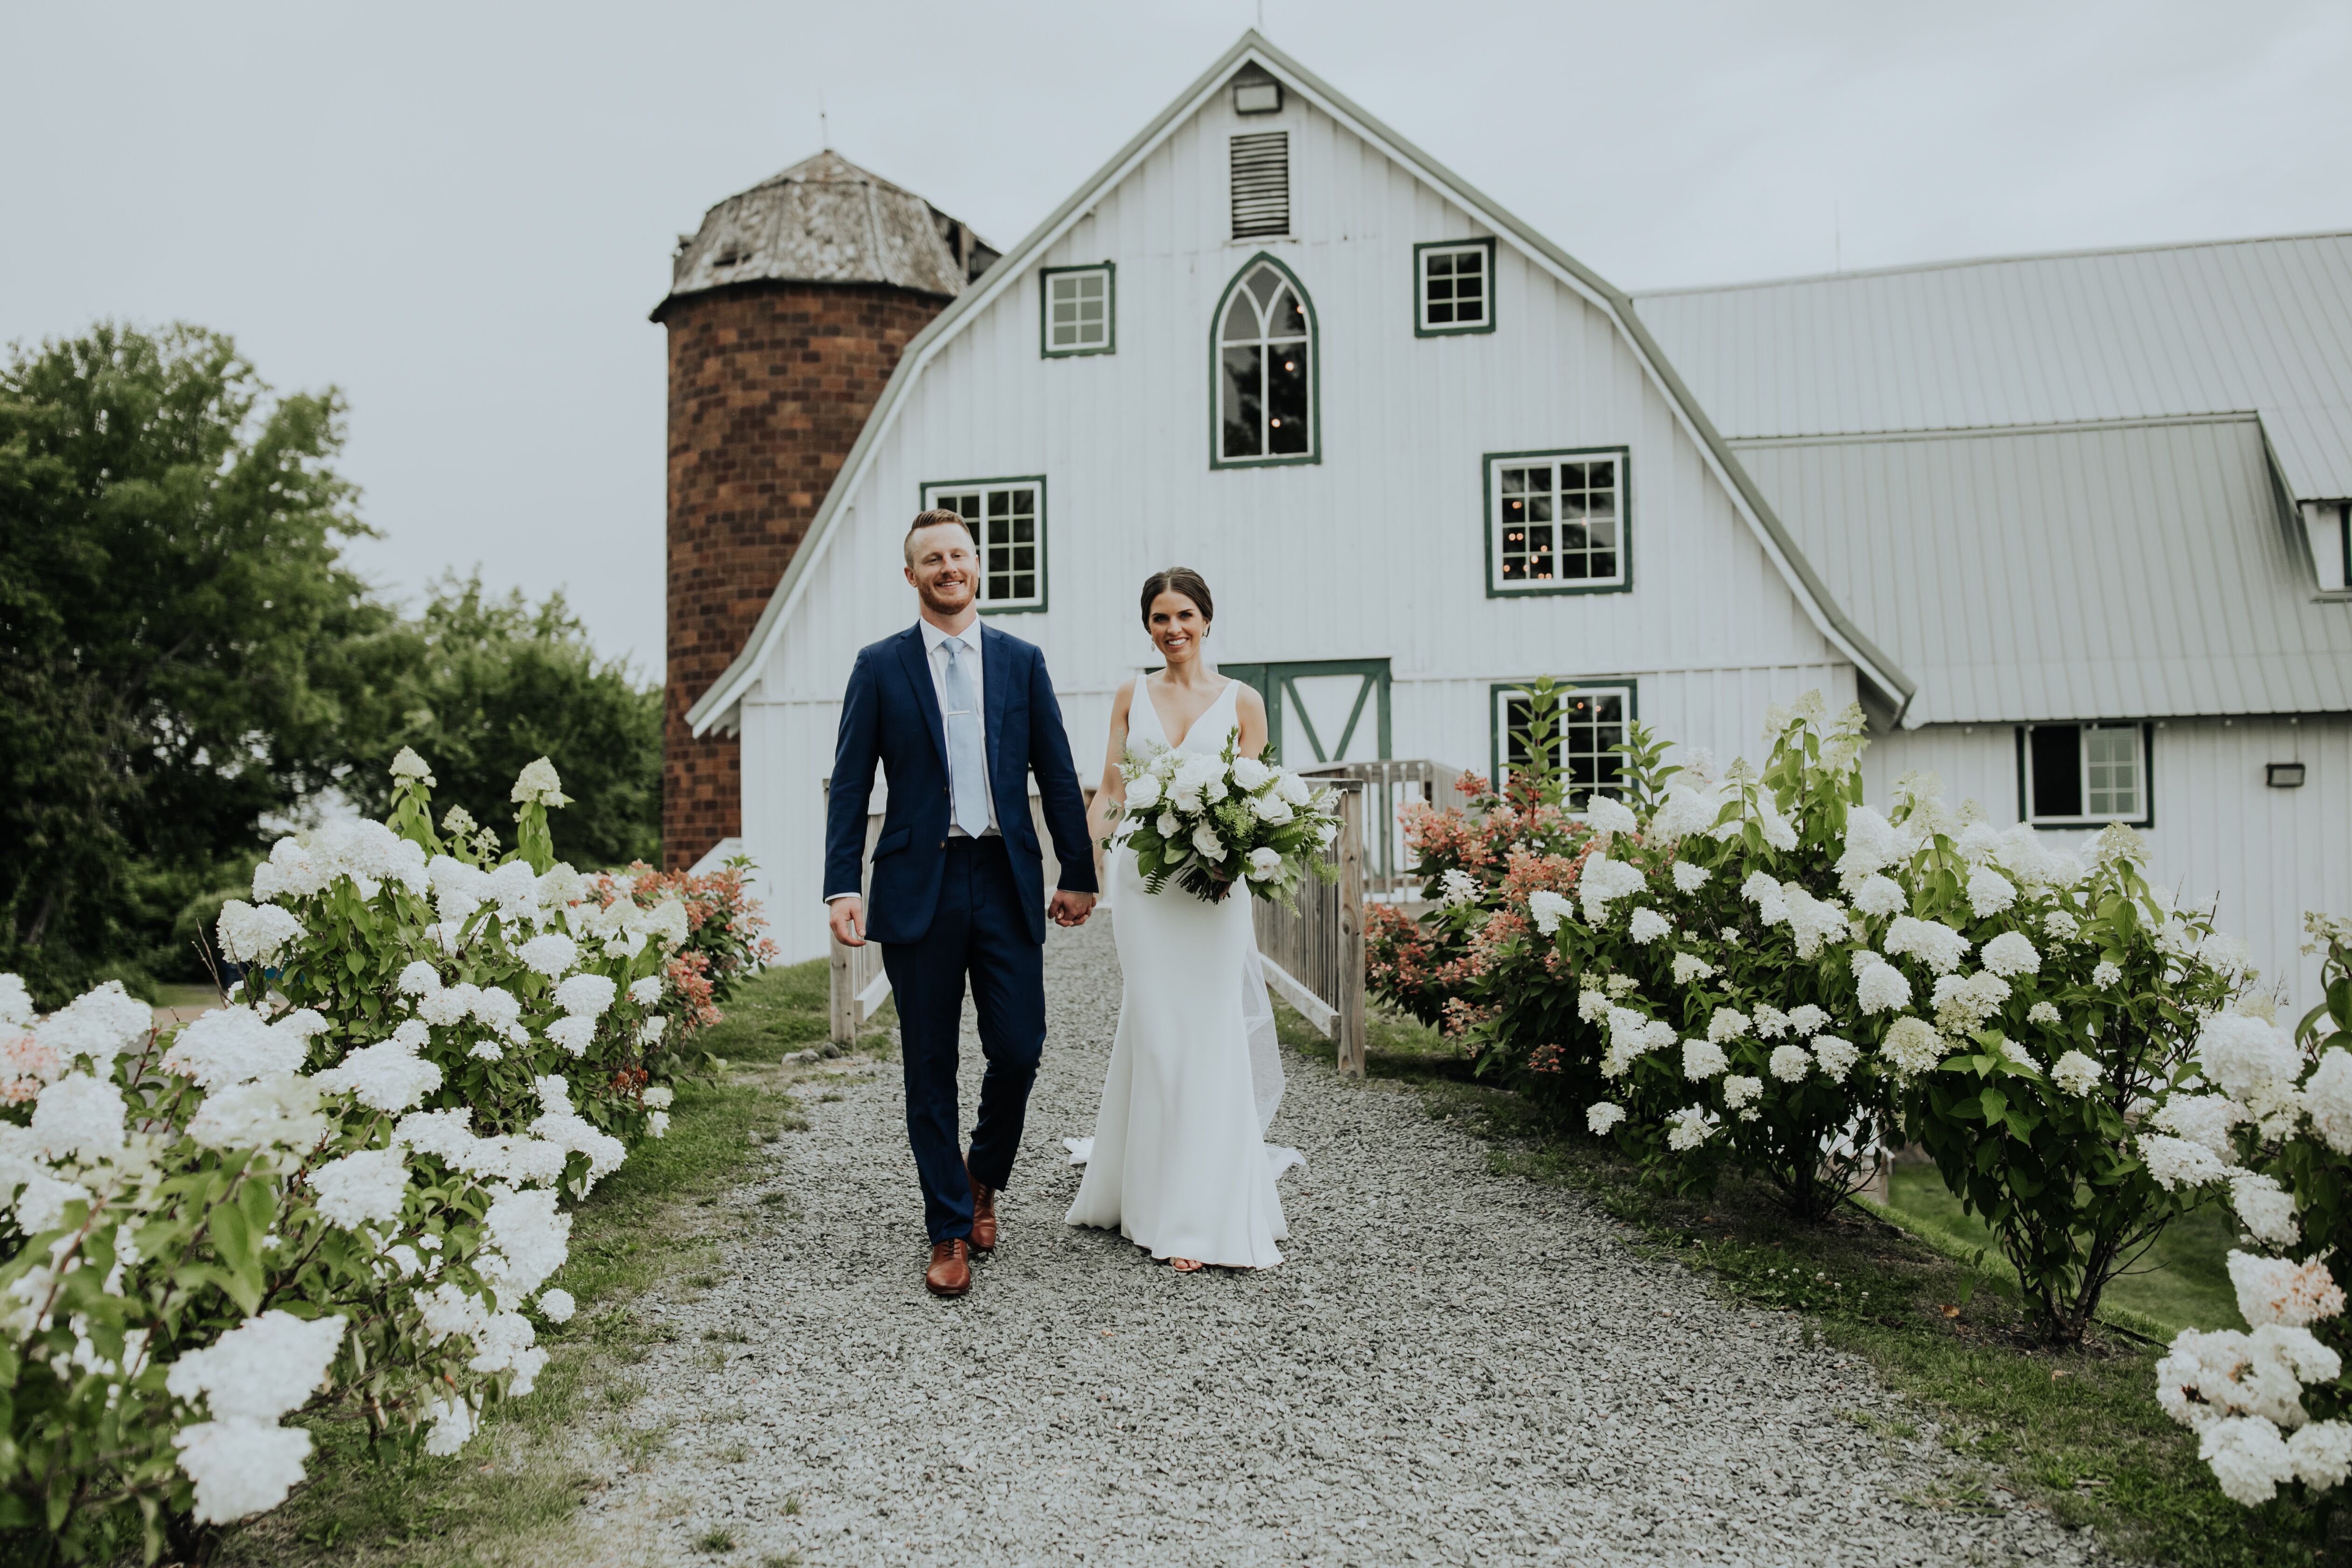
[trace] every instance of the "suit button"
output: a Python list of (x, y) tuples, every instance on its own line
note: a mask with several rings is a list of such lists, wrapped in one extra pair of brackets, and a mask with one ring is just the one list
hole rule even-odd
[(946, 846), (947, 840), (944, 838), (939, 842), (939, 847), (943, 849)]

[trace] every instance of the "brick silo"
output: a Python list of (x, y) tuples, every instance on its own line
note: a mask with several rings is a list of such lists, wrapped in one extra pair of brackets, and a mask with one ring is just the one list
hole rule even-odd
[(827, 151), (710, 208), (697, 234), (680, 238), (670, 292), (651, 316), (668, 330), (667, 658), (663, 784), (664, 867), (682, 869), (741, 829), (738, 741), (716, 731), (694, 739), (685, 715), (741, 650), (908, 342), (997, 257), (964, 224)]

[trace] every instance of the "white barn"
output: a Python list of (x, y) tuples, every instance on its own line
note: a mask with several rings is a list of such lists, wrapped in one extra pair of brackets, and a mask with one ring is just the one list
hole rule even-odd
[[(1872, 713), (1875, 776), (1931, 765), (2000, 815), (2015, 805), (2023, 727), (2092, 721), (2073, 817), (2153, 818), (2159, 869), (2222, 900), (2272, 970), (2288, 963), (2302, 903), (2343, 905), (2352, 626), (2345, 625), (2343, 546), (2318, 555), (2332, 467), (2287, 480), (2254, 405), (2097, 415), (2060, 398), (2047, 418), (1989, 362), (1979, 392), (1906, 398), (1901, 382), (1939, 352), (1932, 335), (1873, 362), (1865, 392), (1841, 387), (1878, 318), (1840, 302), (1841, 279), (1784, 286), (1794, 304), (1752, 290), (1629, 299), (1253, 33), (912, 339), (740, 653), (685, 715), (694, 732), (740, 736), (741, 826), (789, 959), (820, 952), (821, 793), (854, 650), (912, 619), (898, 544), (915, 510), (950, 504), (974, 517), (988, 575), (984, 611), (1046, 651), (1083, 777), (1099, 767), (1112, 690), (1148, 660), (1134, 595), (1150, 570), (1179, 563), (1202, 570), (1218, 594), (1213, 655), (1265, 691), (1287, 761), (1401, 757), (1495, 769), (1508, 693), (1547, 673), (1581, 690), (1570, 762), (1589, 761), (1627, 717), (1723, 759), (1753, 747), (1764, 708), (1814, 688)], [(1890, 438), (1945, 416), (2053, 428), (1964, 443)], [(2294, 404), (2307, 452), (2352, 451), (2316, 395)], [(2264, 789), (2271, 752), (2310, 770), (2301, 791)], [(2345, 251), (2331, 249), (2335, 335), (2347, 337)], [(1870, 309), (1904, 321), (1902, 286)], [(1805, 310), (1847, 337), (1811, 342)], [(2226, 584), (2227, 608), (2181, 618)], [(2126, 721), (2136, 750), (2107, 757)], [(1733, 439), (1709, 417), (1723, 396)]]

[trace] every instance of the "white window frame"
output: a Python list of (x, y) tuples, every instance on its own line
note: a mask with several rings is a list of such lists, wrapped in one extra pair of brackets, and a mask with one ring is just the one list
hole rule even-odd
[[(1484, 333), (1496, 330), (1495, 271), (1496, 244), (1490, 238), (1421, 245), (1415, 247), (1416, 335), (1430, 336)], [(1478, 257), (1483, 285), (1481, 318), (1475, 321), (1436, 322), (1430, 318), (1431, 259), (1439, 257), (1457, 258), (1464, 256)]]
[[(1211, 328), (1212, 364), (1212, 468), (1320, 463), (1318, 332), (1314, 305), (1303, 284), (1289, 268), (1269, 254), (1262, 251), (1244, 264), (1220, 298)], [(1224, 354), (1233, 348), (1257, 352), (1258, 453), (1229, 457), (1223, 449), (1230, 380), (1224, 367)], [(1275, 434), (1280, 421), (1273, 411), (1274, 359), (1286, 348), (1303, 359), (1306, 441), (1303, 451), (1274, 451)], [(1297, 300), (1305, 327), (1301, 333), (1281, 331), (1275, 320), (1276, 303), (1286, 294)], [(1244, 299), (1255, 330), (1246, 338), (1226, 339), (1225, 321)], [(1261, 302), (1249, 284), (1262, 271), (1276, 279), (1272, 296)]]
[[(1019, 540), (991, 542), (984, 529), (975, 533), (975, 549), (982, 563), (979, 607), (982, 614), (1043, 612), (1049, 605), (1047, 569), (1048, 518), (1046, 480), (1041, 474), (994, 479), (928, 482), (921, 487), (921, 510), (943, 509), (956, 511), (970, 522), (976, 514), (984, 524), (992, 515), (992, 491), (1008, 497), (1004, 520), (1009, 527), (1020, 520), (1010, 498), (1021, 489), (1034, 492), (1034, 593), (1024, 595), (993, 594), (996, 580), (1017, 574)], [(964, 509), (967, 501), (975, 503), (976, 511)], [(1000, 566), (998, 552), (1004, 552)]]
[[(2023, 725), (2020, 730), (2020, 781), (2021, 818), (2032, 826), (2049, 827), (2094, 827), (2114, 823), (2139, 826), (2152, 825), (2152, 785), (2148, 726), (2143, 722), (2105, 721)], [(2034, 796), (2033, 734), (2040, 730), (2069, 730), (2076, 731), (2077, 791), (2084, 810), (2065, 816), (2039, 812)], [(2129, 809), (2100, 811), (2088, 809), (2094, 794), (2093, 769), (2113, 765), (2113, 759), (2093, 760), (2091, 738), (2095, 732), (2107, 739), (2129, 737), (2129, 763), (2135, 774), (2133, 804)]]
[[(1076, 357), (1116, 353), (1116, 272), (1114, 264), (1107, 261), (1097, 264), (1043, 269), (1041, 279), (1041, 352), (1044, 357)], [(1100, 279), (1102, 308), (1100, 341), (1063, 343), (1055, 341), (1056, 328), (1063, 324), (1056, 319), (1057, 291), (1066, 284), (1072, 290), (1066, 302), (1076, 308), (1082, 318), (1084, 281), (1095, 279)], [(1086, 325), (1081, 318), (1069, 323), (1082, 331)]]
[[(1550, 595), (1629, 592), (1632, 586), (1629, 485), (1630, 452), (1625, 447), (1608, 447), (1485, 454), (1486, 545), (1489, 597)], [(1559, 574), (1562, 554), (1559, 531), (1568, 525), (1559, 473), (1564, 465), (1588, 466), (1599, 463), (1612, 465), (1612, 509), (1613, 574), (1608, 576), (1569, 577)], [(1551, 528), (1552, 576), (1510, 580), (1503, 573), (1515, 532), (1528, 526)], [(1550, 470), (1546, 507), (1552, 514), (1549, 521), (1529, 522), (1524, 510), (1516, 513), (1511, 503), (1521, 497), (1506, 493), (1506, 474), (1540, 467)], [(1594, 489), (1589, 484), (1573, 488), (1576, 494), (1591, 497)]]
[[(1532, 698), (1532, 682), (1525, 684), (1497, 684), (1491, 691), (1490, 729), (1492, 750), (1492, 781), (1498, 793), (1508, 784), (1510, 734), (1515, 726), (1510, 721), (1510, 703)], [(1576, 699), (1618, 699), (1621, 703), (1619, 729), (1629, 730), (1636, 716), (1637, 689), (1632, 680), (1562, 683), (1554, 688), (1562, 703), (1561, 721), (1566, 721), (1568, 706)], [(1619, 754), (1620, 779), (1612, 784), (1593, 786), (1591, 793), (1601, 793), (1623, 801), (1627, 791), (1622, 773), (1624, 760)], [(1572, 737), (1563, 733), (1556, 739), (1559, 765), (1566, 770), (1573, 753), (1567, 749)], [(1597, 759), (1611, 754), (1606, 749), (1596, 746), (1585, 753)], [(1570, 802), (1571, 816), (1584, 815), (1571, 795)], [(1587, 721), (1588, 729), (1600, 721)]]

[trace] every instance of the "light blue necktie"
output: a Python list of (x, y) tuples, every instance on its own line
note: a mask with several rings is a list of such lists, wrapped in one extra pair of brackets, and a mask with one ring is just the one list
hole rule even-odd
[(961, 637), (948, 637), (942, 642), (949, 657), (944, 683), (946, 704), (943, 715), (956, 825), (974, 839), (982, 836), (990, 826), (983, 758), (982, 727), (968, 674), (957, 655), (965, 647)]

